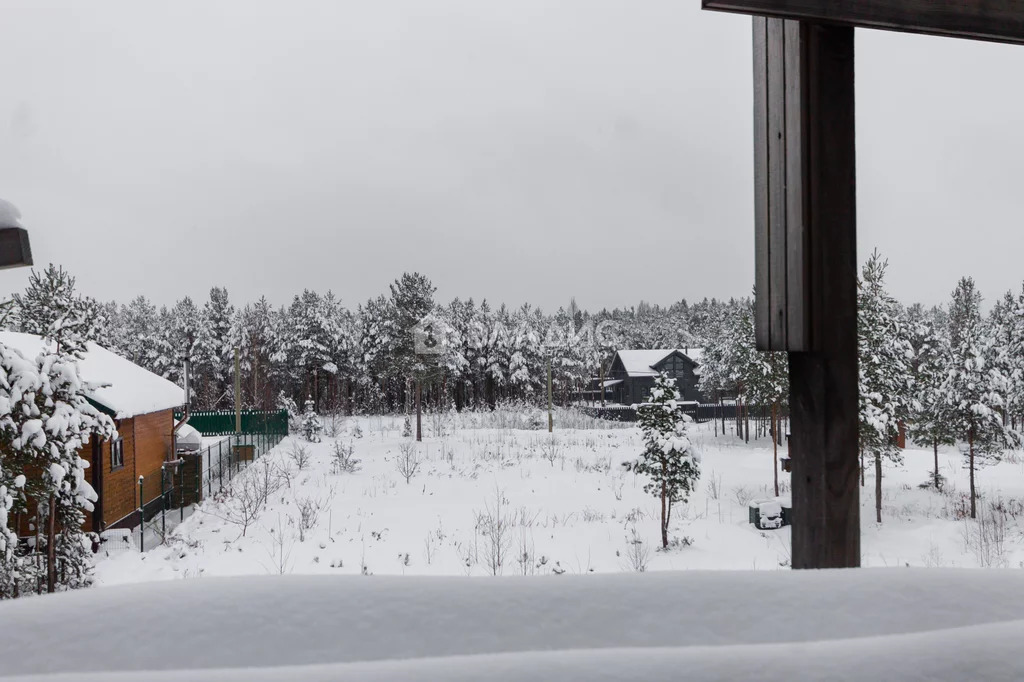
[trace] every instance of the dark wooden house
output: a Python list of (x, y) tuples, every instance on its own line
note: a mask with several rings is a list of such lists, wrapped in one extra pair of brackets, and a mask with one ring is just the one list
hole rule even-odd
[[(628, 405), (646, 401), (659, 373), (663, 372), (676, 379), (678, 390), (685, 401), (703, 402), (704, 398), (697, 387), (697, 374), (701, 353), (700, 349), (653, 349), (649, 350), (619, 350), (615, 354), (604, 382), (604, 399), (609, 402)], [(601, 387), (599, 383), (596, 387), (596, 399), (600, 399)]]

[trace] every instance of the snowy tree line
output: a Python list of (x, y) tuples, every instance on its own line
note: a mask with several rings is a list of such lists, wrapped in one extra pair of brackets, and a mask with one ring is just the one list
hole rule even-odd
[[(186, 296), (172, 306), (157, 306), (141, 295), (126, 303), (84, 300), (91, 310), (93, 340), (150, 370), (182, 385), (184, 361), (190, 361), (194, 407), (212, 409), (233, 407), (234, 349), (239, 348), (243, 406), (265, 410), (279, 406), (282, 396), (301, 406), (310, 396), (319, 412), (375, 413), (407, 410), (412, 398), (412, 381), (421, 380), (426, 405), (460, 409), (491, 406), (501, 401), (546, 401), (547, 362), (550, 356), (555, 401), (567, 404), (584, 390), (617, 348), (680, 348), (700, 346), (728, 310), (743, 306), (743, 301), (705, 300), (692, 305), (684, 301), (665, 307), (642, 303), (634, 308), (589, 313), (571, 304), (550, 314), (529, 305), (514, 309), (471, 299), (437, 302), (433, 284), (423, 275), (408, 272), (391, 284), (389, 293), (350, 308), (332, 292), (302, 291), (286, 306), (274, 307), (266, 298), (236, 306), (224, 288), (213, 287), (207, 300), (199, 303)], [(444, 338), (443, 349), (435, 356), (416, 356), (413, 330), (424, 318), (433, 322)], [(29, 293), (18, 295), (11, 324), (15, 329), (38, 332), (32, 309), (46, 306)], [(592, 333), (603, 322), (601, 334)]]
[[(1024, 286), (1020, 293), (1008, 292), (985, 315), (981, 295), (971, 277), (961, 278), (946, 306), (901, 305), (885, 288), (886, 261), (876, 251), (863, 267), (858, 284), (858, 335), (860, 386), (859, 431), (862, 460), (866, 457), (875, 468), (876, 518), (881, 522), (881, 483), (883, 462), (900, 463), (901, 451), (897, 444), (902, 423), (914, 442), (933, 450), (935, 463), (930, 485), (940, 489), (943, 483), (938, 467), (938, 447), (958, 444), (970, 473), (970, 517), (976, 517), (975, 470), (998, 459), (1005, 450), (1021, 445), (1017, 429), (1024, 421)], [(714, 333), (707, 337), (699, 383), (704, 394), (736, 396), (738, 404), (769, 405), (782, 409), (788, 396), (786, 354), (755, 352), (752, 302), (746, 301), (730, 307)]]

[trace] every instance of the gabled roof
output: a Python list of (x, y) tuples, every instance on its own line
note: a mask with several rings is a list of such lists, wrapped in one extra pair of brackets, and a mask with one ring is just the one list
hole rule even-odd
[[(184, 390), (177, 385), (90, 341), (85, 356), (79, 363), (79, 372), (82, 379), (93, 386), (104, 386), (100, 388), (90, 387), (86, 393), (89, 400), (119, 419), (180, 407), (185, 403)], [(45, 341), (37, 335), (6, 331), (0, 333), (0, 343), (19, 351), (27, 360), (36, 357), (44, 350)]]
[(617, 355), (622, 362), (627, 375), (632, 376), (654, 376), (658, 373), (653, 367), (669, 356), (676, 352), (692, 360), (695, 364), (699, 364), (703, 349), (691, 348), (689, 349), (662, 349), (640, 350), (623, 350), (617, 351)]

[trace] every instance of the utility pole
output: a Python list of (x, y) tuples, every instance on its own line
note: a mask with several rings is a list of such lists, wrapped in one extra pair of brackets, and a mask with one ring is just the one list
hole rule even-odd
[(552, 380), (551, 357), (549, 352), (547, 360), (547, 376), (548, 398), (548, 419), (549, 433), (553, 433), (553, 412), (552, 389)]
[(416, 378), (416, 385), (415, 399), (416, 407), (416, 440), (421, 443), (422, 440), (421, 417), (421, 393), (422, 383), (420, 378)]
[(235, 429), (236, 433), (241, 433), (241, 389), (240, 366), (240, 352), (238, 347), (234, 347), (234, 376), (235, 410)]

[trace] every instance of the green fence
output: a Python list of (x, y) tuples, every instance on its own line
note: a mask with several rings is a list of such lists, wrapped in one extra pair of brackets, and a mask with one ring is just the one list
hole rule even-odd
[[(283, 436), (288, 434), (288, 414), (286, 410), (246, 410), (241, 412), (241, 433), (246, 434), (278, 435)], [(199, 410), (190, 412), (189, 424), (204, 436), (233, 435), (236, 431), (236, 412), (229, 410)], [(184, 415), (180, 412), (175, 412), (175, 420), (181, 420)]]

